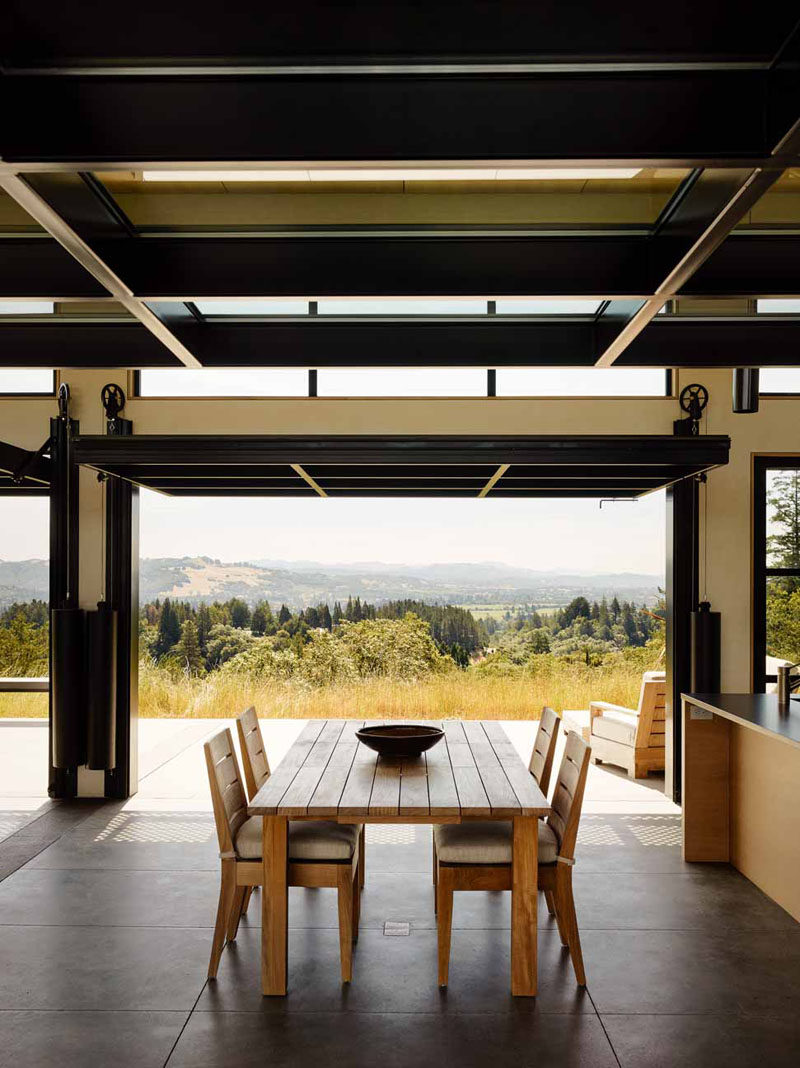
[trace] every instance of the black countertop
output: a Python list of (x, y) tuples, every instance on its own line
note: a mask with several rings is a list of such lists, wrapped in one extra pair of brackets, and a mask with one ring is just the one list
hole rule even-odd
[(729, 719), (743, 726), (771, 735), (784, 742), (800, 747), (800, 700), (790, 700), (790, 709), (779, 709), (777, 695), (744, 693), (730, 694), (691, 694), (682, 694), (682, 698), (688, 703)]

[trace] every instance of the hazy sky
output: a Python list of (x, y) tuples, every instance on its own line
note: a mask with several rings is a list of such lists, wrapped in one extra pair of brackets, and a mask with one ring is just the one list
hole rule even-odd
[[(654, 494), (635, 503), (607, 503), (600, 509), (596, 500), (504, 500), (258, 499), (170, 498), (143, 490), (141, 514), (141, 554), (146, 557), (206, 555), (228, 561), (256, 559), (315, 560), (325, 563), (375, 561), (412, 564), (441, 562), (496, 561), (543, 570), (664, 572), (664, 494)], [(46, 500), (24, 500), (0, 497), (0, 559), (21, 559), (48, 555)]]

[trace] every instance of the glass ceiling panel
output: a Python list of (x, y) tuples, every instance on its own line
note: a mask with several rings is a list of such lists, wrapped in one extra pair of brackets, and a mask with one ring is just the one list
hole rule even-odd
[(231, 181), (175, 182), (143, 181), (141, 172), (96, 172), (98, 176), (132, 222), (143, 231), (245, 232), (287, 227), (410, 226), (476, 226), (584, 228), (646, 227), (653, 224), (688, 171), (680, 169), (648, 168), (629, 178), (586, 178), (559, 180), (507, 180), (343, 181), (245, 182)]
[(762, 368), (760, 372), (759, 388), (762, 394), (800, 394), (800, 367)]
[(487, 314), (487, 300), (455, 299), (450, 300), (442, 299), (325, 299), (318, 302), (317, 311), (319, 315), (354, 316), (409, 316), (446, 315), (450, 316), (483, 315)]
[(238, 317), (259, 316), (303, 315), (308, 314), (308, 300), (277, 300), (208, 300), (196, 301), (195, 306), (204, 316), (234, 316)]
[[(758, 314), (800, 314), (800, 298), (764, 298), (756, 300), (756, 310)], [(797, 283), (800, 285), (800, 276)]]
[(486, 370), (479, 368), (427, 368), (327, 368), (318, 370), (317, 391), (319, 397), (431, 397), (486, 396), (487, 384)]
[(53, 369), (35, 369), (1, 368), (0, 373), (0, 394), (43, 394), (52, 395), (55, 391), (55, 381)]
[(0, 316), (7, 315), (20, 316), (53, 314), (55, 307), (53, 302), (44, 301), (22, 300), (4, 300), (0, 302)]
[(206, 368), (198, 370), (171, 369), (148, 369), (140, 371), (138, 395), (144, 397), (288, 397), (308, 396), (308, 374), (306, 370), (295, 368), (230, 369)]
[(761, 197), (740, 223), (737, 229), (786, 227), (793, 229), (800, 228), (800, 168), (791, 168), (786, 170), (768, 192)]

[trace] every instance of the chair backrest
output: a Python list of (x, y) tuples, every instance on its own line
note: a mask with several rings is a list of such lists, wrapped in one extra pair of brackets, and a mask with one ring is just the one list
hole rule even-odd
[(575, 846), (591, 752), (589, 746), (577, 732), (569, 732), (566, 736), (566, 742), (564, 754), (557, 778), (551, 806), (551, 812), (547, 817), (547, 822), (556, 835), (559, 843), (559, 855), (567, 859), (574, 859)]
[(250, 707), (236, 719), (237, 728), (248, 794), (251, 801), (270, 774), (270, 769), (256, 712), (254, 707)]
[(644, 672), (638, 707), (638, 720), (635, 744), (636, 748), (663, 748), (665, 743), (665, 709), (666, 687), (665, 672)]
[(247, 803), (230, 730), (226, 728), (210, 739), (204, 747), (219, 845), (221, 854), (233, 854), (236, 834), (247, 819)]
[(560, 718), (551, 707), (543, 707), (529, 764), (529, 770), (536, 780), (543, 793), (547, 794), (551, 776)]

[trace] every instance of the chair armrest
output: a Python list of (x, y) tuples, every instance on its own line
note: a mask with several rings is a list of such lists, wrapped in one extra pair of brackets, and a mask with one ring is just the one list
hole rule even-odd
[(599, 701), (590, 702), (590, 714), (591, 718), (602, 715), (606, 711), (612, 711), (623, 712), (638, 718), (638, 711), (633, 709), (607, 702)]

